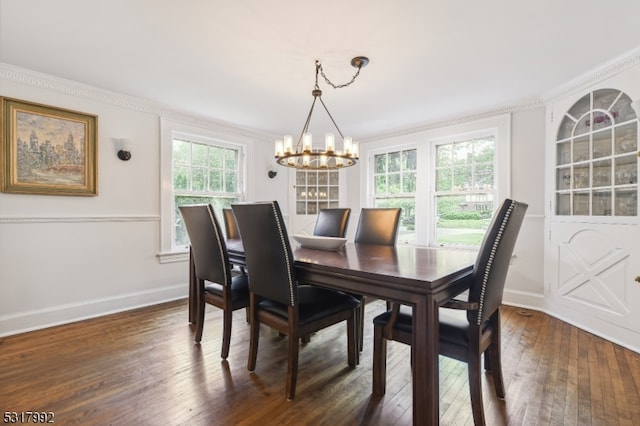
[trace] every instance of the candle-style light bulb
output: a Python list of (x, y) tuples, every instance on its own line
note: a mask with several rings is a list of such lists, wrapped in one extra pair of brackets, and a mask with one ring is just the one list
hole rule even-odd
[(285, 135), (284, 138), (284, 152), (288, 154), (292, 152), (293, 150), (293, 137), (290, 135)]
[(345, 155), (349, 155), (351, 154), (352, 146), (352, 138), (348, 136), (346, 137), (345, 137), (343, 142), (344, 146), (343, 145)]
[(311, 152), (312, 148), (312, 134), (310, 133), (304, 133), (303, 136), (303, 151), (306, 152)]
[(325, 141), (326, 145), (325, 150), (328, 153), (333, 153), (335, 149), (335, 135), (332, 133), (327, 133), (325, 136)]

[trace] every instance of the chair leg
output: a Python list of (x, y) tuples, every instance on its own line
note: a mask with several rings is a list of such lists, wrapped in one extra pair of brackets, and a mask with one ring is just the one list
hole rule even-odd
[(288, 341), (288, 364), (287, 377), (286, 390), (287, 400), (293, 400), (295, 396), (297, 377), (298, 365), (299, 349), (300, 339), (296, 336), (290, 335)]
[(229, 352), (231, 336), (232, 326), (232, 310), (229, 306), (229, 308), (223, 309), (223, 335), (221, 355), (222, 359), (227, 359)]
[[(195, 342), (200, 343), (202, 338), (203, 332), (205, 312), (205, 304), (204, 295), (200, 289), (197, 298), (198, 299), (196, 303), (197, 308), (197, 312)], [(202, 283), (198, 283), (199, 287)]]
[(347, 319), (347, 332), (348, 360), (348, 365), (354, 367), (359, 364), (359, 352), (356, 346), (357, 344), (357, 323), (356, 316), (357, 308), (353, 312), (353, 316)]
[(363, 352), (364, 334), (364, 325), (365, 303), (365, 298), (364, 295), (361, 299), (361, 303), (359, 308), (357, 310), (357, 328), (358, 348), (359, 352)]
[(492, 342), (489, 348), (489, 353), (491, 360), (491, 369), (496, 395), (500, 398), (504, 399), (506, 394), (504, 384), (502, 372), (501, 357), (501, 349), (499, 333), (494, 333), (493, 339), (497, 340)]
[(481, 354), (470, 354), (468, 362), (468, 377), (469, 383), (473, 417), (475, 426), (485, 425), (482, 395), (481, 368)]
[(258, 349), (259, 335), (260, 325), (257, 318), (254, 298), (255, 298), (253, 294), (251, 294), (250, 309), (250, 344), (248, 362), (247, 366), (249, 371), (254, 371), (256, 366), (257, 354)]
[(381, 396), (385, 394), (386, 390), (386, 368), (387, 346), (387, 340), (383, 334), (383, 327), (379, 325), (374, 325), (374, 337), (373, 360), (373, 386), (372, 393), (375, 395)]

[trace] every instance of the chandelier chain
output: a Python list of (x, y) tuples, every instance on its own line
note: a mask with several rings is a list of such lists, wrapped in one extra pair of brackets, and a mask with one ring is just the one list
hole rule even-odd
[(320, 62), (316, 60), (316, 87), (317, 85), (317, 72), (319, 71), (321, 75), (324, 79), (327, 84), (336, 89), (346, 87), (352, 84), (356, 79), (359, 75), (360, 71), (362, 67), (362, 63), (357, 66), (357, 70), (349, 82), (342, 84), (335, 84), (329, 80), (325, 74), (322, 66)]

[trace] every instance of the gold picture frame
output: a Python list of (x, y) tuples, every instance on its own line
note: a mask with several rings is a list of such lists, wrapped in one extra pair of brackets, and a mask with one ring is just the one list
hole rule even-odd
[(97, 116), (60, 108), (0, 96), (1, 108), (0, 191), (10, 193), (53, 195), (92, 196), (97, 195)]

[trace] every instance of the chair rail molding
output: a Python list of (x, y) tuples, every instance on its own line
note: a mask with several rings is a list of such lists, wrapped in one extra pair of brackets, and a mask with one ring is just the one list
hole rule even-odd
[(0, 217), (0, 224), (17, 224), (40, 223), (77, 223), (100, 222), (112, 223), (113, 222), (160, 222), (160, 217), (156, 215), (140, 215), (124, 216), (120, 215), (80, 216), (60, 216), (4, 216)]

